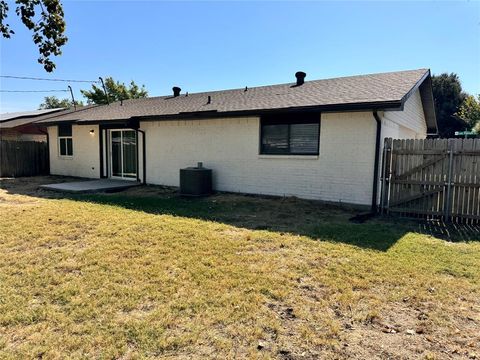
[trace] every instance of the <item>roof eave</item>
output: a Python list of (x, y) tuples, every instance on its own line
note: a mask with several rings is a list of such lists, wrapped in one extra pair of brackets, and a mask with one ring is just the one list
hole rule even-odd
[(134, 119), (156, 121), (164, 120), (187, 119), (192, 119), (218, 117), (254, 116), (259, 116), (279, 112), (292, 112), (296, 111), (313, 112), (341, 112), (358, 111), (387, 110), (394, 111), (401, 110), (401, 101), (389, 101), (362, 103), (342, 104), (317, 105), (313, 106), (291, 107), (268, 109), (263, 109), (245, 110), (221, 112), (217, 111), (211, 111), (193, 112), (165, 115), (146, 115), (131, 117)]
[(420, 91), (421, 100), (426, 123), (427, 129), (428, 134), (436, 134), (438, 131), (438, 127), (436, 117), (431, 77), (431, 73), (429, 68), (425, 73), (402, 99), (402, 103), (401, 107), (403, 111), (404, 105), (409, 98), (413, 94), (418, 90)]
[(222, 112), (217, 110), (205, 111), (183, 112), (175, 114), (163, 115), (146, 115), (134, 116), (127, 118), (123, 118), (107, 120), (82, 120), (78, 119), (64, 120), (60, 119), (49, 122), (43, 121), (41, 125), (50, 126), (65, 123), (75, 123), (81, 125), (107, 124), (112, 124), (116, 123), (121, 124), (131, 120), (155, 121), (185, 119), (198, 119), (228, 117), (251, 116), (259, 116), (279, 112), (295, 112), (299, 111), (306, 112), (345, 112), (383, 110), (384, 111), (398, 111), (402, 109), (402, 102), (399, 100), (394, 100), (390, 101), (368, 102), (361, 103), (339, 104), (317, 105), (311, 106), (291, 107), (268, 109), (262, 109), (227, 111)]

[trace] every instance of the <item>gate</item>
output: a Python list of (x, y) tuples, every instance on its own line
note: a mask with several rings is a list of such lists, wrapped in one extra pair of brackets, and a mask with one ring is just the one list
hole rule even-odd
[(49, 169), (48, 146), (46, 142), (24, 141), (16, 141), (0, 140), (0, 177), (14, 177), (40, 175), (45, 175), (49, 173)]
[(480, 139), (443, 139), (401, 140), (385, 139), (381, 181), (382, 187), (380, 203), (380, 211), (385, 214), (396, 214), (409, 217), (418, 217), (473, 224), (480, 224)]

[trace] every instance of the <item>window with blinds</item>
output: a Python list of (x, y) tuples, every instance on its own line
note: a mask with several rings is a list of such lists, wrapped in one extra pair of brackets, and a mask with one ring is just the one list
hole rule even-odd
[(261, 120), (261, 154), (282, 155), (319, 155), (319, 149), (320, 119), (320, 113), (287, 113), (282, 114), (263, 116)]

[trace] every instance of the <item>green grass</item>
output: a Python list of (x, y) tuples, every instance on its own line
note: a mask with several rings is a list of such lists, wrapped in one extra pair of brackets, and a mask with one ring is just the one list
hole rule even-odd
[[(333, 206), (321, 206), (312, 202), (225, 195), (204, 199), (181, 199), (171, 194), (130, 194), (76, 196), (66, 199), (48, 199), (15, 193), (11, 189), (0, 193), (0, 358), (147, 358), (164, 357), (187, 358), (297, 358), (375, 356), (386, 348), (397, 356), (442, 358), (444, 349), (460, 347), (460, 355), (478, 351), (480, 280), (480, 242), (451, 243), (414, 232), (407, 225), (375, 220), (361, 225), (347, 221), (352, 213)], [(396, 336), (382, 332), (390, 322), (401, 329)], [(425, 327), (424, 334), (404, 335), (406, 329)], [(419, 311), (428, 315), (426, 319), (419, 317)]]

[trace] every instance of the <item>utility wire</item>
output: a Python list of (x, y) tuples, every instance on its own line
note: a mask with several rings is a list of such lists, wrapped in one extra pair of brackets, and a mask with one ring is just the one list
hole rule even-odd
[(58, 89), (56, 90), (0, 90), (0, 92), (17, 93), (27, 93), (44, 92), (69, 92), (69, 90), (66, 90)]
[(52, 79), (46, 78), (28, 77), (18, 76), (0, 75), (1, 78), (6, 78), (24, 80), (33, 80), (46, 81), (67, 82), (89, 83), (98, 83), (101, 81), (95, 80), (82, 80), (62, 79)]

